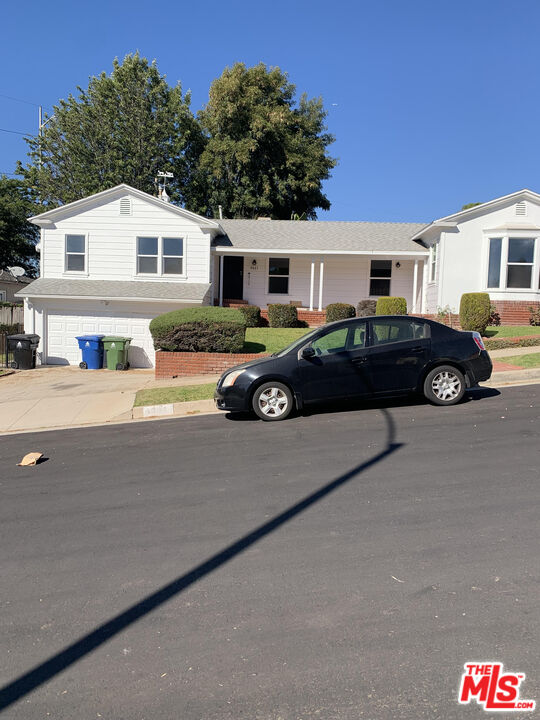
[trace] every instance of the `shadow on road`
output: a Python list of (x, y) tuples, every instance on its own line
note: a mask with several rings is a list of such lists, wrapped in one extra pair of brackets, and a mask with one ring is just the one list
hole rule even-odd
[(4, 710), (84, 657), (158, 607), (184, 591), (195, 583), (216, 570), (332, 493), (398, 450), (403, 444), (395, 442), (395, 426), (391, 414), (384, 408), (380, 408), (386, 423), (386, 446), (382, 451), (319, 488), (273, 518), (253, 530), (194, 568), (165, 585), (71, 644), (59, 652), (0, 689), (0, 711)]

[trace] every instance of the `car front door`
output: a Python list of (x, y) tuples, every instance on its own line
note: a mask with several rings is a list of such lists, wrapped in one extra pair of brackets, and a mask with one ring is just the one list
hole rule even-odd
[(367, 365), (372, 391), (378, 393), (412, 390), (417, 387), (421, 373), (429, 360), (431, 343), (429, 325), (418, 319), (405, 317), (401, 318), (370, 319), (370, 346), (366, 349)]
[(302, 385), (302, 394), (305, 402), (309, 402), (359, 396), (369, 392), (366, 370), (367, 321), (359, 321), (330, 329), (315, 338), (308, 346), (313, 352), (312, 357), (305, 357), (302, 348), (299, 353), (299, 368)]

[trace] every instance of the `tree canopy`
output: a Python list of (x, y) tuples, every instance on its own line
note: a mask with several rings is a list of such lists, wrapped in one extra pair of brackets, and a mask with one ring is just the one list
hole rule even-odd
[(265, 215), (278, 219), (289, 219), (294, 215), (315, 218), (317, 208), (329, 209), (330, 203), (322, 191), (322, 181), (327, 179), (336, 162), (326, 151), (335, 138), (326, 132), (325, 119), (326, 115), (321, 98), (309, 99), (303, 94), (295, 104), (295, 86), (289, 82), (286, 74), (276, 67), (269, 69), (262, 63), (250, 68), (241, 63), (236, 63), (211, 84), (208, 104), (199, 114), (199, 119), (208, 139), (200, 159), (200, 170), (206, 174), (208, 206), (215, 212), (221, 204), (227, 217), (250, 217)]
[(477, 206), (483, 204), (479, 202), (471, 202), (473, 203), (469, 203), (462, 206), (461, 211), (469, 209)]
[(187, 187), (193, 193), (191, 186), (203, 140), (199, 127), (189, 108), (190, 94), (183, 95), (181, 86), (170, 87), (156, 65), (137, 55), (127, 55), (123, 62), (114, 61), (112, 73), (90, 78), (88, 89), (77, 88), (79, 94), (60, 101), (48, 118), (41, 137), (29, 139), (31, 163), (25, 167), (19, 166), (19, 171), (42, 204), (49, 206), (64, 204), (124, 182), (147, 192), (154, 193), (154, 177), (161, 170), (174, 172), (174, 179), (167, 189), (173, 200), (183, 201)]
[(39, 231), (37, 227), (27, 222), (27, 218), (35, 213), (35, 208), (22, 182), (15, 179), (9, 179), (5, 176), (0, 176), (0, 270), (5, 269), (9, 266), (23, 266), (29, 274), (34, 274), (37, 263), (37, 256), (35, 245), (39, 236)]

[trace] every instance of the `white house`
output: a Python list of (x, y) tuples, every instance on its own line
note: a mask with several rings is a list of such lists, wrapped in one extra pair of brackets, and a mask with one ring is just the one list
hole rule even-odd
[(504, 313), (539, 300), (540, 246), (540, 195), (525, 190), (430, 223), (310, 222), (259, 220), (210, 220), (128, 186), (121, 185), (29, 219), (41, 228), (40, 277), (18, 293), (25, 303), (25, 331), (40, 334), (39, 356), (43, 364), (74, 364), (80, 361), (76, 335), (91, 333), (118, 334), (133, 337), (129, 360), (133, 367), (151, 367), (154, 363), (154, 350), (148, 326), (152, 317), (179, 307), (240, 301), (265, 307), (272, 302), (294, 303), (304, 309), (299, 312), (309, 319), (311, 312), (321, 311), (331, 302), (351, 302), (388, 295), (405, 296), (410, 313), (431, 313), (447, 305), (457, 310), (462, 292), (488, 289), (493, 299), (500, 301)]

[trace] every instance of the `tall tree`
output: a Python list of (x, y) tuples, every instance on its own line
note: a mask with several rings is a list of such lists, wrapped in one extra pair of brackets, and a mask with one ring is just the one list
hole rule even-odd
[(269, 69), (262, 63), (248, 69), (243, 63), (236, 63), (211, 84), (208, 105), (198, 115), (208, 140), (200, 159), (200, 170), (207, 175), (207, 211), (215, 214), (220, 204), (228, 217), (251, 217), (266, 215), (278, 219), (289, 219), (294, 215), (316, 218), (316, 208), (329, 209), (331, 204), (322, 191), (322, 181), (328, 178), (337, 161), (328, 155), (327, 148), (335, 139), (326, 132), (325, 119), (326, 115), (321, 98), (309, 99), (304, 94), (295, 102), (295, 87), (278, 67)]
[(41, 137), (28, 139), (31, 164), (18, 169), (41, 203), (50, 206), (64, 204), (123, 182), (148, 192), (154, 192), (154, 178), (159, 170), (172, 171), (175, 177), (169, 186), (172, 199), (182, 202), (189, 187), (190, 196), (197, 195), (198, 181), (196, 166), (204, 140), (198, 125), (190, 110), (190, 96), (182, 94), (181, 85), (171, 87), (154, 63), (136, 54), (126, 56), (123, 62), (114, 61), (112, 73), (92, 77), (86, 90), (78, 88), (78, 98), (72, 95), (55, 106)]
[(37, 266), (37, 253), (35, 247), (40, 232), (37, 227), (27, 222), (27, 217), (33, 215), (36, 209), (23, 184), (18, 180), (0, 176), (0, 270), (5, 269), (9, 266), (23, 266), (30, 275), (34, 274)]

